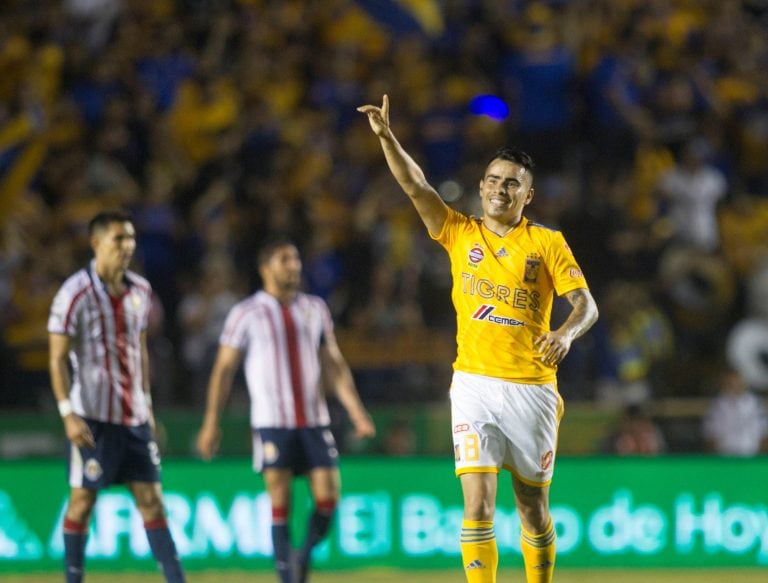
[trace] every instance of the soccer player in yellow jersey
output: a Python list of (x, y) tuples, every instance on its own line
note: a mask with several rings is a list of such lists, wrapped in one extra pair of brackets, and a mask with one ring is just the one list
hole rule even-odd
[[(431, 236), (449, 253), (453, 279), (452, 299), (457, 315), (457, 356), (451, 388), (452, 420), (456, 467), (465, 500), (460, 549), (468, 583), (495, 583), (499, 556), (493, 526), (498, 477), (501, 468), (511, 471), (516, 505), (521, 523), (521, 545), (528, 583), (551, 582), (555, 559), (555, 531), (549, 510), (549, 486), (553, 472), (558, 426), (564, 408), (556, 387), (556, 370), (575, 339), (585, 333), (598, 318), (598, 311), (584, 277), (562, 234), (527, 220), (522, 213), (534, 195), (531, 157), (519, 150), (505, 149), (496, 152), (478, 186), (483, 212), (480, 218), (468, 217), (449, 208), (426, 179), (422, 170), (401, 146), (390, 128), (388, 96), (384, 95), (381, 107), (366, 105), (357, 109), (367, 115), (372, 129), (379, 138), (389, 168), (414, 205)], [(549, 324), (554, 293), (565, 297), (572, 308), (564, 324), (552, 331)]]

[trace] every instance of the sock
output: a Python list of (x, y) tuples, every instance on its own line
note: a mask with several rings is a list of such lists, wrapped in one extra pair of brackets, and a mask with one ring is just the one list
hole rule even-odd
[(527, 583), (550, 583), (552, 580), (555, 562), (556, 550), (556, 534), (551, 517), (544, 533), (536, 535), (530, 534), (521, 528), (521, 548), (525, 565)]
[(83, 579), (84, 569), (85, 548), (88, 535), (88, 526), (65, 518), (63, 525), (64, 549), (66, 576), (66, 583), (81, 583)]
[(274, 507), (272, 509), (272, 528), (271, 526), (274, 554), (275, 568), (278, 574), (281, 583), (292, 583), (292, 549), (288, 521), (288, 508)]
[(309, 521), (306, 538), (298, 557), (298, 583), (304, 583), (308, 572), (312, 549), (322, 540), (325, 538), (329, 530), (336, 505), (336, 500), (325, 500), (316, 502), (316, 507)]
[(167, 583), (184, 583), (185, 579), (178, 554), (165, 519), (162, 518), (154, 521), (145, 522), (144, 526), (153, 556), (157, 560), (161, 567)]
[(463, 520), (460, 542), (462, 557), (467, 583), (495, 583), (498, 564), (498, 550), (492, 521), (477, 521)]

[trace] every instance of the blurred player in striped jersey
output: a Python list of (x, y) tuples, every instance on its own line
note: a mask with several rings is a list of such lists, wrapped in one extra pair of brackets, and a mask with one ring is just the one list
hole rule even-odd
[[(461, 551), (468, 583), (495, 583), (499, 557), (493, 525), (500, 468), (511, 471), (516, 505), (521, 524), (521, 545), (528, 583), (545, 583), (552, 580), (555, 560), (555, 531), (549, 510), (549, 486), (553, 472), (558, 425), (564, 408), (556, 386), (556, 368), (568, 352), (573, 340), (585, 333), (597, 319), (598, 311), (582, 273), (561, 233), (531, 222), (522, 213), (533, 196), (533, 162), (523, 151), (508, 149), (498, 151), (489, 162), (479, 186), (483, 217), (468, 217), (449, 208), (426, 179), (423, 172), (397, 141), (389, 125), (389, 101), (385, 95), (381, 107), (366, 105), (357, 109), (366, 115), (379, 141), (391, 172), (414, 205), (430, 236), (441, 244), (449, 254), (453, 281), (452, 299), (457, 315), (457, 352), (451, 389), (452, 422), (456, 467), (464, 495), (464, 518), (461, 534)], [(573, 308), (565, 322), (555, 331), (549, 328), (554, 293), (565, 297)]]
[[(204, 459), (209, 459), (217, 452), (220, 436), (219, 417), (230, 393), (233, 377), (243, 357), (247, 384), (251, 400), (254, 469), (262, 473), (272, 506), (272, 530), (275, 566), (282, 583), (303, 583), (307, 576), (311, 551), (327, 534), (340, 491), (337, 448), (330, 427), (330, 420), (324, 390), (334, 393), (346, 410), (358, 437), (374, 436), (374, 426), (358, 395), (351, 372), (336, 342), (330, 313), (323, 299), (300, 292), (302, 263), (296, 246), (288, 239), (276, 238), (263, 245), (258, 257), (258, 268), (264, 287), (232, 308), (226, 321), (209, 383), (205, 416), (197, 441), (198, 450)], [(306, 540), (296, 554), (293, 550), (288, 527), (292, 479), (306, 473), (315, 507), (309, 521)]]
[(121, 211), (104, 211), (89, 222), (89, 234), (94, 257), (90, 264), (67, 279), (55, 296), (49, 318), (50, 373), (53, 390), (68, 439), (71, 443), (68, 460), (70, 495), (63, 526), (67, 583), (78, 583), (83, 580), (84, 554), (91, 514), (99, 489), (125, 482), (134, 497), (143, 520), (152, 553), (161, 566), (167, 582), (178, 583), (186, 580), (166, 520), (160, 483), (160, 457), (154, 438), (154, 420), (151, 406), (146, 331), (152, 291), (147, 280), (128, 269), (136, 247), (135, 230), (129, 216)]

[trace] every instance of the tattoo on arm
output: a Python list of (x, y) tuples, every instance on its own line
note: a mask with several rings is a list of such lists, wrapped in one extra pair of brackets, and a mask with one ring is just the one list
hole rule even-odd
[(585, 333), (596, 321), (598, 316), (598, 310), (595, 302), (590, 292), (584, 288), (573, 290), (565, 294), (565, 298), (568, 300), (572, 307), (571, 313), (564, 324), (564, 328), (572, 330), (574, 338), (577, 338)]

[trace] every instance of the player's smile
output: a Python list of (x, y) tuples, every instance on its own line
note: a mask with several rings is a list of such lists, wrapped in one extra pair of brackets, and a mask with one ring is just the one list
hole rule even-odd
[(493, 194), (488, 196), (489, 203), (498, 206), (502, 207), (507, 207), (511, 202), (510, 198), (508, 197), (496, 194)]

